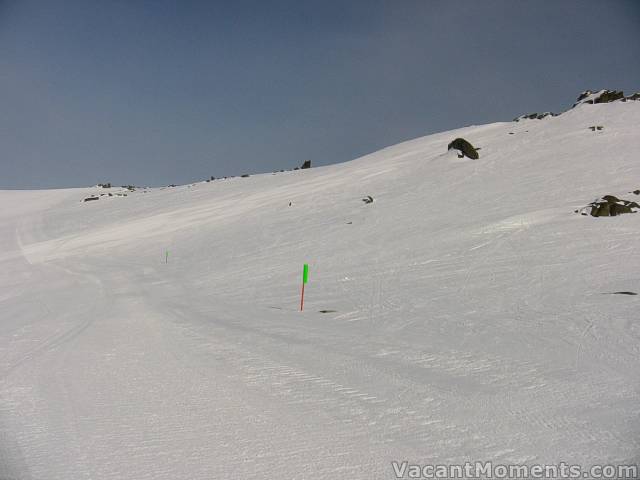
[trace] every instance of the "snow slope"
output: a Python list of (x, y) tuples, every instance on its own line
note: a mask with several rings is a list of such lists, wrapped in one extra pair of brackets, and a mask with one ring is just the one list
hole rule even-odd
[[(498, 463), (637, 463), (640, 459), (640, 296), (612, 294), (621, 291), (640, 292), (640, 214), (598, 219), (572, 213), (604, 193), (637, 200), (629, 191), (640, 188), (640, 101), (579, 106), (557, 117), (469, 127), (409, 141), (341, 165), (151, 190), (83, 203), (85, 196), (108, 191), (98, 188), (0, 193), (0, 479), (394, 479), (391, 462), (448, 463), (491, 460)], [(479, 160), (460, 159), (445, 146), (458, 135), (481, 147)], [(311, 266), (304, 313), (298, 312), (301, 271), (304, 262)], [(376, 200), (368, 206), (360, 200), (368, 194)], [(604, 125), (602, 132), (589, 131), (590, 125)]]

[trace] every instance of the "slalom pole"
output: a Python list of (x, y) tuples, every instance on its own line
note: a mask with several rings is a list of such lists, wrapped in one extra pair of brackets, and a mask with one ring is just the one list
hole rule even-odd
[(300, 311), (303, 311), (304, 303), (304, 298), (305, 284), (307, 283), (308, 279), (308, 264), (304, 264), (303, 269), (303, 276), (302, 281), (301, 296)]
[(169, 253), (167, 249), (165, 256), (165, 263), (168, 264), (168, 259)]

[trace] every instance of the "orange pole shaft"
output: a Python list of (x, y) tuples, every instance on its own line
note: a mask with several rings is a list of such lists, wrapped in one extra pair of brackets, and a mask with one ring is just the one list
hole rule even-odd
[(301, 298), (300, 311), (303, 311), (304, 301), (304, 294), (305, 286), (304, 282), (302, 283)]

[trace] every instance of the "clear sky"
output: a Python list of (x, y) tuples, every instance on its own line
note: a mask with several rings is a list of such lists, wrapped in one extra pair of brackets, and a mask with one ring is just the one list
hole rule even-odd
[(583, 89), (623, 89), (627, 94), (640, 89), (640, 0), (457, 1), (453, 0), (259, 0), (255, 1), (121, 0), (0, 0), (0, 188), (36, 188), (81, 186), (110, 181), (115, 184), (159, 185), (186, 183), (216, 176), (265, 172), (297, 166), (309, 158), (315, 166), (345, 161), (401, 141), (461, 126), (507, 120), (525, 112), (566, 110)]

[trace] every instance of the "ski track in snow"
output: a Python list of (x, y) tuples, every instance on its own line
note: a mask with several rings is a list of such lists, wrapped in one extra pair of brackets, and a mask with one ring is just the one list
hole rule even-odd
[[(640, 148), (640, 102), (580, 106), (559, 117), (467, 128), (406, 142), (342, 165), (131, 193), (128, 197), (80, 202), (97, 188), (31, 192), (1, 192), (0, 233), (0, 479), (36, 479), (393, 478), (391, 460), (441, 464), (492, 460), (498, 463), (638, 463), (640, 447), (638, 402), (640, 355), (637, 297), (602, 293), (639, 290), (638, 216), (596, 219), (576, 216), (572, 210), (605, 193), (630, 196), (640, 172), (632, 153)], [(458, 135), (482, 147), (479, 161), (461, 161), (442, 151)], [(305, 312), (298, 312), (300, 269), (305, 261), (312, 267)], [(607, 127), (599, 138), (586, 129), (594, 123)], [(368, 206), (360, 201), (368, 194), (376, 200)], [(609, 168), (599, 171), (604, 157)]]

